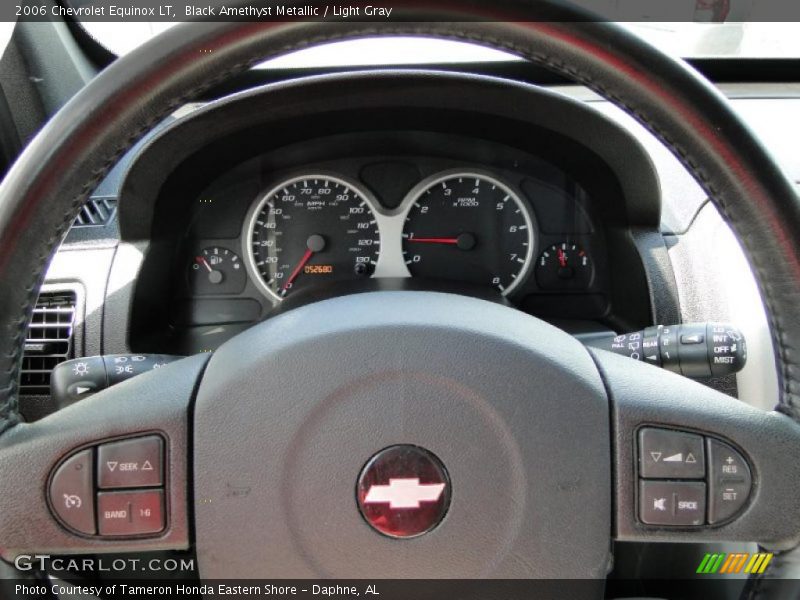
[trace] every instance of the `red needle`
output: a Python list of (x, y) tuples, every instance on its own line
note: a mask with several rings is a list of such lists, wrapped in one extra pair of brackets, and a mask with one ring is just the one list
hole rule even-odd
[(213, 272), (213, 270), (206, 259), (204, 257), (198, 256), (197, 258), (196, 256), (196, 261), (200, 264), (204, 265), (207, 269), (209, 272)]
[(559, 248), (557, 251), (557, 256), (561, 267), (563, 268), (567, 267), (567, 259), (565, 254), (563, 250)]
[(311, 249), (307, 249), (303, 255), (299, 262), (291, 274), (282, 287), (281, 292), (285, 294), (290, 286), (300, 273), (304, 267), (313, 255), (314, 253)]
[(435, 237), (429, 238), (423, 238), (409, 237), (407, 241), (414, 242), (427, 243), (450, 244), (455, 245), (459, 242), (457, 238), (445, 238), (443, 237), (439, 238)]

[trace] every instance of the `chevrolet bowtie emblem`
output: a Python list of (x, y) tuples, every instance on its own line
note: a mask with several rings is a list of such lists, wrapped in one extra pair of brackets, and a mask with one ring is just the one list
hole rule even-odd
[(391, 509), (414, 509), (419, 508), (422, 502), (437, 502), (445, 489), (445, 483), (429, 484), (421, 484), (419, 478), (394, 478), (389, 480), (389, 485), (371, 485), (364, 500), (364, 504), (388, 503)]
[(378, 452), (363, 466), (358, 478), (356, 489), (356, 498), (359, 510), (366, 521), (371, 527), (382, 534), (396, 538), (410, 538), (425, 534), (437, 527), (443, 520), (450, 506), (452, 487), (449, 475), (442, 461), (428, 450), (416, 445), (402, 444), (388, 447)]

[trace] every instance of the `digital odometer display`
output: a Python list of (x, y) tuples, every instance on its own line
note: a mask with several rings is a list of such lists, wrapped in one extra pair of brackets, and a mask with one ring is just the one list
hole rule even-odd
[(423, 183), (408, 213), (403, 233), (403, 254), (406, 265), (413, 276), (435, 279), (446, 279), (496, 287), (504, 294), (511, 293), (530, 269), (534, 242), (532, 221), (526, 205), (509, 187), (488, 176), (474, 173), (456, 173), (443, 175)]
[(380, 242), (378, 227), (366, 195), (352, 184), (331, 176), (314, 175), (298, 177), (283, 182), (264, 195), (250, 212), (247, 237), (249, 265), (262, 289), (275, 298), (280, 299), (302, 288), (320, 283), (367, 277), (371, 276), (379, 256)]

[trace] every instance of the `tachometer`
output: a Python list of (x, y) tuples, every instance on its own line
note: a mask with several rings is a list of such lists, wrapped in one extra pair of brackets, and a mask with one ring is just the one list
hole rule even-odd
[(269, 295), (280, 300), (290, 293), (315, 284), (371, 276), (379, 256), (380, 242), (378, 227), (366, 194), (354, 185), (336, 177), (324, 175), (308, 175), (294, 178), (281, 183), (263, 196), (251, 210), (245, 235), (249, 268), (259, 286)]
[(408, 213), (403, 233), (403, 254), (407, 267), (413, 276), (454, 280), (493, 286), (505, 294), (512, 292), (527, 274), (531, 261), (534, 243), (532, 219), (523, 201), (508, 186), (485, 174), (459, 172), (439, 175), (420, 184), (418, 193)]

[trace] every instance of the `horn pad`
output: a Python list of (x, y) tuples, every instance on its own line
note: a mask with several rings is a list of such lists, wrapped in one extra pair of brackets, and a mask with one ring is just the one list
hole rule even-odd
[[(201, 575), (209, 579), (334, 577), (339, 578), (604, 578), (609, 564), (611, 478), (608, 401), (596, 367), (582, 344), (563, 332), (512, 308), (463, 296), (424, 292), (375, 292), (327, 300), (282, 314), (249, 330), (226, 343), (213, 356), (199, 390), (194, 415), (194, 491), (198, 564)], [(448, 477), (447, 507), (438, 525), (407, 539), (393, 539), (370, 526), (362, 514), (364, 506), (358, 483), (365, 465), (383, 449), (399, 445), (424, 448), (439, 460)], [(428, 510), (431, 502), (418, 496), (435, 493), (425, 475), (414, 485), (416, 467), (400, 464), (403, 483), (376, 490), (376, 502), (396, 501), (394, 510)], [(389, 486), (392, 473), (385, 471), (371, 483)], [(411, 500), (396, 490), (410, 488)]]

